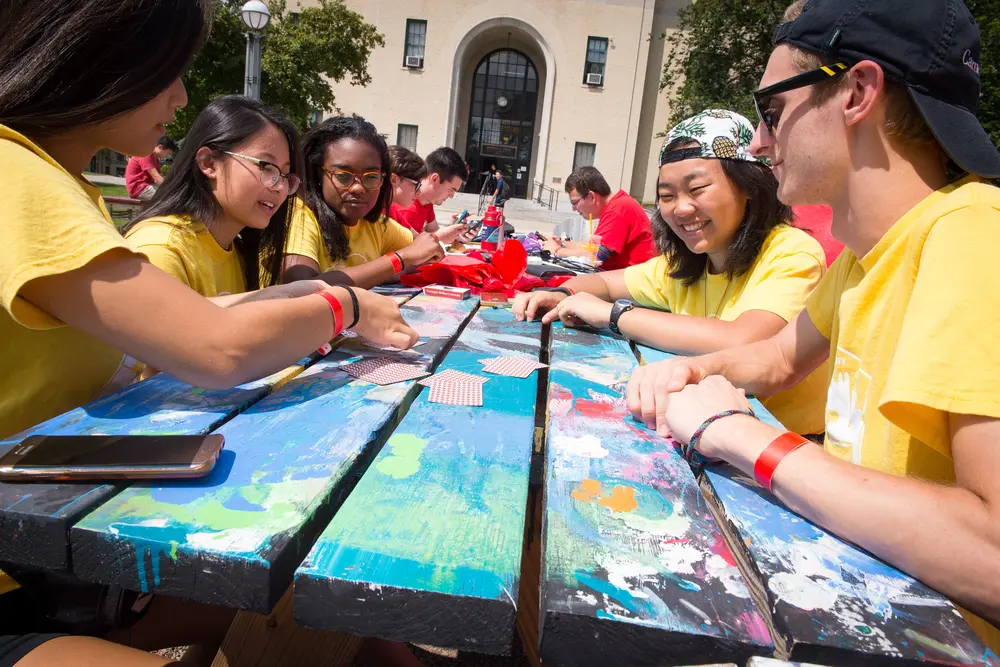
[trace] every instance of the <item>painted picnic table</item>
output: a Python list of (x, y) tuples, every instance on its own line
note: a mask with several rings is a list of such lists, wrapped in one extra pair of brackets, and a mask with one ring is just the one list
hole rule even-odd
[[(433, 404), (414, 380), (382, 387), (349, 377), (341, 367), (353, 359), (387, 354), (347, 340), (322, 360), (316, 355), (277, 375), (227, 392), (204, 392), (163, 375), (38, 426), (35, 433), (223, 433), (228, 445), (214, 473), (202, 480), (112, 485), (0, 485), (0, 559), (49, 570), (69, 570), (84, 579), (262, 612), (269, 611), (294, 581), (295, 619), (305, 626), (490, 653), (508, 653), (515, 629), (519, 592), (533, 453), (544, 456), (540, 625), (540, 653), (548, 665), (687, 665), (717, 663), (768, 665), (763, 656), (833, 665), (959, 664), (1000, 666), (946, 599), (901, 573), (792, 514), (747, 479), (720, 465), (693, 472), (672, 446), (630, 419), (621, 392), (638, 358), (625, 340), (594, 332), (516, 323), (508, 310), (480, 308), (477, 299), (456, 301), (420, 295), (402, 307), (408, 320), (434, 323), (449, 333), (403, 354), (430, 369), (439, 367), (484, 375), (479, 360), (502, 354), (527, 355), (552, 365), (524, 379), (488, 375), (482, 408)], [(638, 357), (646, 362), (664, 355), (640, 348)]]

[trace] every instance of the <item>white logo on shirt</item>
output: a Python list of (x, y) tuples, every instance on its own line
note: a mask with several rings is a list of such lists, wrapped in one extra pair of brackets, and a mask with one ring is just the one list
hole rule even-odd
[(861, 366), (861, 359), (838, 346), (834, 366), (832, 377), (828, 391), (826, 410), (826, 441), (835, 451), (840, 448), (839, 456), (845, 459), (849, 449), (851, 462), (857, 464), (861, 463), (865, 426), (864, 420), (872, 378)]
[(978, 75), (980, 74), (980, 64), (973, 58), (971, 54), (971, 50), (967, 49), (963, 55), (963, 64), (968, 67)]

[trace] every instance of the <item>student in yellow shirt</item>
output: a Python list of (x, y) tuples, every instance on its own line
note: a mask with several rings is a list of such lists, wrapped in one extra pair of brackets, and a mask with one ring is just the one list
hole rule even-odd
[[(153, 265), (115, 230), (98, 190), (81, 175), (101, 147), (135, 155), (153, 143), (188, 99), (179, 75), (207, 38), (211, 15), (204, 0), (16, 0), (4, 3), (4, 46), (0, 51), (0, 173), (5, 201), (0, 209), (0, 373), (6, 390), (0, 393), (0, 436), (8, 436), (90, 401), (103, 391), (134, 378), (129, 358), (150, 364), (194, 384), (210, 388), (230, 387), (287, 367), (330, 339), (337, 327), (330, 298), (353, 318), (351, 297), (342, 286), (302, 297), (254, 301), (221, 308)], [(0, 653), (7, 664), (66, 664), (67, 656), (86, 664), (163, 664), (167, 660), (84, 637), (37, 635), (46, 622), (10, 596), (27, 595), (0, 573)], [(154, 633), (136, 631), (146, 649), (217, 639), (217, 625), (205, 625), (201, 607), (164, 597), (149, 605)], [(409, 348), (417, 339), (391, 300), (356, 289), (360, 308), (356, 330), (369, 338)], [(290, 166), (290, 155), (274, 156), (286, 174)], [(282, 193), (288, 186), (284, 178), (274, 185)], [(306, 283), (301, 292), (318, 289), (317, 283)], [(159, 622), (164, 630), (177, 630), (166, 640)]]
[[(796, 317), (826, 269), (822, 247), (806, 233), (789, 225), (791, 209), (777, 200), (777, 182), (768, 167), (748, 152), (754, 129), (745, 117), (726, 110), (707, 110), (678, 124), (669, 132), (659, 157), (658, 208), (651, 218), (655, 241), (662, 254), (646, 262), (621, 270), (578, 276), (559, 288), (518, 295), (513, 306), (515, 317), (532, 320), (541, 312), (545, 323), (560, 319), (570, 327), (582, 323), (597, 327), (608, 327), (640, 343), (682, 354), (704, 353), (767, 338)], [(764, 399), (778, 418), (808, 433), (822, 433), (825, 375), (819, 373), (795, 390)], [(633, 301), (644, 308), (633, 308)]]
[[(701, 425), (717, 418), (696, 445), (704, 455), (724, 459), (751, 475), (758, 463), (759, 480), (793, 510), (916, 577), (981, 617), (966, 616), (995, 652), (1000, 650), (1000, 617), (1000, 351), (1000, 275), (996, 268), (996, 250), (1000, 245), (1000, 189), (980, 182), (980, 176), (1000, 177), (1000, 155), (974, 114), (979, 96), (979, 32), (971, 15), (961, 2), (920, 3), (898, 0), (869, 3), (860, 15), (838, 0), (798, 1), (788, 9), (755, 99), (760, 119), (752, 150), (772, 159), (783, 202), (833, 206), (832, 234), (847, 246), (798, 316), (771, 339), (705, 356), (672, 360), (638, 369), (629, 384), (628, 403), (636, 417), (686, 443)], [(831, 356), (825, 447), (808, 444), (743, 414), (719, 415), (747, 405), (739, 390), (768, 393), (789, 386)], [(906, 48), (880, 49), (883, 44), (905, 44)]]
[[(298, 172), (302, 162), (296, 129), (284, 117), (253, 100), (240, 96), (228, 96), (212, 101), (196, 118), (166, 180), (155, 195), (149, 207), (126, 228), (125, 237), (155, 265), (207, 298), (240, 294), (266, 286), (280, 272), (291, 198), (300, 184)], [(268, 290), (247, 296), (251, 299), (268, 294)]]
[(308, 132), (302, 141), (305, 158), (304, 201), (297, 198), (285, 250), (283, 282), (319, 278), (331, 283), (369, 287), (386, 282), (405, 270), (443, 257), (444, 253), (439, 237), (429, 233), (421, 233), (414, 239), (412, 232), (384, 214), (392, 201), (394, 186), (390, 179), (391, 165), (388, 147), (373, 125), (357, 115), (329, 118)]

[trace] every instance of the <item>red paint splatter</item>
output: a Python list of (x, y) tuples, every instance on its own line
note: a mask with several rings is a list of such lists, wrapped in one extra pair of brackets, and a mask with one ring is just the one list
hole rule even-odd
[(621, 412), (620, 407), (613, 403), (587, 400), (588, 399), (577, 398), (575, 405), (576, 411), (581, 415), (589, 417), (604, 418), (609, 418), (619, 416)]
[(731, 551), (724, 541), (721, 535), (716, 535), (711, 548), (712, 553), (720, 556), (731, 566), (736, 567), (737, 565)]

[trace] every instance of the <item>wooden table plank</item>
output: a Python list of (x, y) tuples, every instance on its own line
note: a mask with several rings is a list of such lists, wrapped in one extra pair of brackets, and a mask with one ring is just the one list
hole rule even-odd
[(425, 389), (295, 575), (295, 619), (304, 626), (494, 654), (509, 653), (514, 630), (539, 373), (523, 379), (483, 373), (479, 360), (511, 353), (539, 358), (541, 325), (515, 322), (509, 309), (482, 308), (464, 332), (441, 366), (490, 378), (484, 385), (484, 407), (466, 407), (429, 403)]
[[(70, 533), (75, 574), (81, 578), (143, 591), (150, 590), (263, 613), (269, 612), (292, 580), (294, 570), (377, 449), (418, 390), (414, 381), (381, 387), (351, 377), (339, 367), (356, 356), (377, 356), (381, 353), (350, 341), (218, 431), (226, 437), (226, 447), (214, 472), (202, 480), (135, 484), (79, 522)], [(402, 308), (408, 321), (433, 322), (446, 331), (456, 332), (475, 310), (477, 300), (458, 301), (420, 296)], [(443, 354), (450, 339), (434, 339), (406, 354), (431, 367)]]
[(742, 662), (754, 654), (770, 654), (772, 649), (768, 631), (686, 461), (673, 448), (627, 415), (622, 389), (637, 361), (624, 340), (556, 326), (552, 333), (544, 525), (541, 660), (553, 666), (598, 664), (673, 665), (731, 661)]
[[(731, 544), (737, 544), (754, 574), (749, 583), (771, 611), (780, 653), (794, 660), (807, 660), (837, 665), (870, 665), (936, 662), (951, 664), (1000, 665), (1000, 658), (988, 651), (948, 599), (905, 574), (794, 514), (750, 479), (728, 466), (709, 466), (702, 477), (703, 490), (718, 507), (723, 527), (732, 534)], [(648, 362), (669, 358), (670, 354), (638, 346), (643, 359)], [(780, 427), (778, 422), (755, 401), (754, 409), (762, 419)]]
[[(298, 364), (264, 379), (229, 390), (202, 390), (162, 374), (49, 420), (0, 443), (1, 454), (28, 435), (86, 435), (203, 434), (209, 432), (302, 371), (313, 358), (306, 358)], [(125, 488), (126, 484), (56, 483), (0, 483), (0, 560), (51, 571), (69, 569), (69, 529), (78, 520)]]

